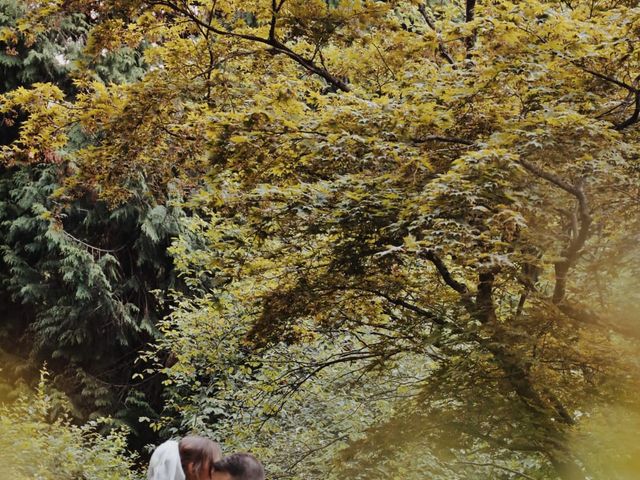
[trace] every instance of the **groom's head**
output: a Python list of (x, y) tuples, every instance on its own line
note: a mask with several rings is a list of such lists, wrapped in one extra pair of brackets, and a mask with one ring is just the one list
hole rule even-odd
[(265, 480), (265, 473), (262, 464), (252, 455), (244, 453), (237, 453), (226, 457), (219, 461), (214, 463), (212, 480)]

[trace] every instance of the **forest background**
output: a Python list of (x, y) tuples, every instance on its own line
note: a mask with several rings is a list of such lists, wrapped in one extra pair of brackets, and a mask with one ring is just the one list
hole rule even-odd
[(225, 451), (251, 450), (265, 462), (270, 478), (543, 479), (636, 479), (640, 473), (639, 336), (640, 216), (640, 8), (634, 0), (465, 1), (263, 0), (0, 0), (0, 402), (0, 458), (13, 478), (98, 479), (139, 478), (151, 444), (194, 431), (222, 441)]

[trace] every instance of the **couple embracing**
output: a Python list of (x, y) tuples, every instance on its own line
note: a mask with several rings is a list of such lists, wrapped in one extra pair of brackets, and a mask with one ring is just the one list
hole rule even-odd
[(148, 473), (148, 480), (264, 480), (265, 476), (262, 464), (252, 455), (245, 453), (238, 453), (223, 457), (220, 446), (208, 438), (197, 436), (188, 436), (178, 441), (170, 440), (157, 447), (151, 458)]

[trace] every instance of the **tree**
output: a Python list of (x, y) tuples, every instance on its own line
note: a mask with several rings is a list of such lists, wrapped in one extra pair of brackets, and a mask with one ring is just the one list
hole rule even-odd
[[(153, 290), (177, 286), (171, 261), (164, 252), (176, 232), (181, 209), (155, 204), (145, 192), (143, 183), (135, 187), (136, 198), (117, 209), (109, 209), (106, 204), (88, 193), (73, 201), (62, 202), (52, 197), (70, 171), (68, 152), (91, 141), (77, 129), (69, 133), (69, 144), (64, 152), (48, 147), (44, 157), (28, 163), (3, 163), (0, 168), (0, 346), (3, 357), (23, 359), (4, 363), (4, 375), (32, 382), (43, 362), (48, 362), (52, 375), (52, 384), (70, 397), (76, 422), (111, 415), (132, 427), (142, 415), (153, 416), (160, 405), (161, 386), (158, 379), (142, 382), (132, 380), (132, 376), (147, 367), (137, 362), (138, 350), (158, 334), (155, 324), (164, 313)], [(28, 6), (25, 2), (1, 1), (0, 6), (0, 25), (2, 29), (0, 62), (1, 92), (14, 95), (48, 83), (63, 96), (73, 98), (78, 93), (73, 84), (74, 68), (82, 64), (85, 74), (99, 82), (135, 81), (144, 69), (140, 53), (132, 49), (120, 49), (105, 53), (95, 60), (83, 55), (91, 18), (81, 13), (43, 18), (42, 28), (23, 30), (18, 26), (27, 19)], [(27, 117), (22, 109), (15, 118), (0, 117), (0, 143), (6, 148), (15, 140)], [(136, 430), (137, 442), (144, 443), (154, 437), (148, 430)]]
[[(638, 183), (639, 58), (636, 50), (638, 9), (634, 2), (450, 2), (440, 5), (411, 1), (370, 2), (278, 1), (79, 1), (65, 3), (64, 12), (92, 10), (97, 22), (89, 40), (93, 50), (143, 43), (150, 70), (138, 83), (111, 86), (79, 79), (79, 96), (70, 100), (49, 84), (6, 95), (3, 112), (27, 111), (21, 137), (3, 152), (8, 163), (47, 158), (41, 144), (61, 149), (69, 144), (69, 124), (91, 135), (92, 145), (73, 150), (75, 170), (62, 194), (73, 195), (87, 187), (114, 205), (126, 201), (140, 176), (161, 202), (170, 188), (182, 188), (194, 214), (173, 251), (192, 289), (186, 297), (179, 296), (163, 345), (175, 353), (178, 363), (166, 371), (175, 388), (168, 407), (189, 422), (258, 444), (296, 431), (296, 413), (314, 411), (317, 419), (328, 399), (316, 393), (322, 384), (340, 400), (350, 391), (374, 398), (389, 384), (397, 394), (370, 409), (356, 428), (319, 426), (317, 436), (342, 455), (349, 474), (370, 478), (411, 452), (423, 452), (430, 472), (447, 476), (448, 462), (498, 471), (503, 476), (586, 478), (585, 461), (578, 458), (569, 441), (583, 411), (615, 397), (636, 377), (637, 330), (606, 314), (615, 289), (629, 288), (617, 281), (637, 267)], [(315, 444), (289, 464), (275, 467), (305, 479), (328, 476), (314, 461), (323, 447)], [(391, 451), (382, 441), (395, 431), (397, 448)]]

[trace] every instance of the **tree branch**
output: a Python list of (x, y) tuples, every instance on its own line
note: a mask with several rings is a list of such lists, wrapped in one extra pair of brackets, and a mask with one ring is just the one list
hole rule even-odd
[(277, 17), (285, 1), (286, 0), (280, 0), (279, 4), (276, 0), (272, 0), (272, 17), (270, 26), (269, 37), (268, 35), (269, 40), (275, 40), (275, 31), (276, 29)]
[[(476, 0), (466, 0), (465, 9), (465, 21), (468, 23), (474, 20), (475, 16), (475, 10)], [(474, 31), (470, 36), (465, 39), (465, 43), (467, 48), (467, 58), (470, 58), (470, 50), (474, 47), (476, 40), (476, 32)]]
[[(343, 81), (332, 75), (325, 69), (319, 66), (310, 60), (306, 59), (292, 50), (284, 44), (275, 38), (275, 24), (272, 19), (271, 27), (274, 29), (273, 37), (264, 38), (248, 34), (242, 34), (218, 28), (199, 19), (194, 13), (187, 9), (182, 9), (175, 4), (168, 1), (160, 0), (151, 0), (148, 5), (157, 5), (164, 6), (182, 15), (187, 17), (196, 24), (218, 35), (232, 37), (263, 44), (271, 47), (274, 52), (281, 53), (292, 59), (309, 71), (323, 78), (337, 89), (346, 92), (350, 92), (350, 87)], [(284, 3), (281, 1), (280, 6)]]
[(520, 159), (519, 163), (527, 170), (537, 176), (544, 179), (553, 184), (573, 195), (577, 195), (577, 192), (574, 186), (565, 181), (558, 176), (544, 170), (540, 167), (533, 163), (525, 159)]
[(469, 289), (465, 284), (454, 279), (447, 267), (440, 257), (435, 254), (435, 252), (429, 250), (421, 253), (424, 258), (432, 262), (438, 271), (445, 283), (463, 296), (467, 296), (469, 293)]
[(625, 324), (615, 320), (610, 320), (603, 318), (581, 305), (565, 302), (558, 306), (559, 310), (568, 317), (579, 323), (592, 325), (612, 331), (622, 336), (635, 339), (640, 341), (640, 330), (630, 325)]
[(531, 162), (525, 159), (520, 159), (520, 164), (527, 170), (537, 176), (547, 181), (576, 197), (579, 222), (579, 226), (576, 233), (570, 241), (567, 247), (563, 252), (564, 259), (555, 263), (555, 273), (556, 281), (552, 298), (553, 303), (557, 304), (563, 301), (566, 293), (566, 277), (569, 270), (575, 263), (580, 256), (580, 252), (589, 236), (592, 219), (589, 212), (589, 207), (586, 195), (584, 191), (582, 181), (572, 185), (553, 173), (548, 172)]
[(612, 83), (633, 93), (637, 93), (639, 89), (630, 85), (615, 78), (601, 73), (590, 69), (584, 66), (577, 62), (573, 61), (571, 63), (583, 71), (608, 82)]
[(634, 97), (634, 111), (629, 118), (620, 123), (614, 125), (614, 129), (620, 131), (634, 124), (640, 120), (640, 89), (629, 84), (621, 81), (611, 76), (592, 70), (577, 62), (573, 61), (571, 63), (581, 70), (607, 82), (611, 83), (621, 88), (628, 90)]
[[(437, 33), (435, 26), (435, 24), (429, 16), (426, 10), (426, 5), (423, 3), (417, 7), (420, 13), (427, 24), (433, 31)], [(447, 62), (452, 65), (455, 65), (455, 61), (448, 52), (440, 39), (438, 37), (438, 48), (440, 53)]]
[(473, 141), (457, 137), (445, 136), (434, 135), (430, 135), (425, 137), (410, 139), (415, 143), (425, 143), (431, 141), (436, 141), (448, 143), (454, 143), (458, 144), (471, 146), (475, 144)]
[(440, 318), (435, 314), (413, 304), (407, 302), (401, 299), (394, 298), (387, 294), (381, 291), (374, 289), (369, 288), (365, 288), (362, 290), (372, 293), (381, 297), (385, 299), (394, 305), (399, 306), (418, 314), (431, 320), (435, 323), (441, 326), (445, 326), (447, 322)]
[(635, 91), (635, 104), (634, 111), (630, 117), (626, 120), (621, 123), (614, 126), (615, 130), (620, 131), (634, 124), (640, 120), (640, 91)]

